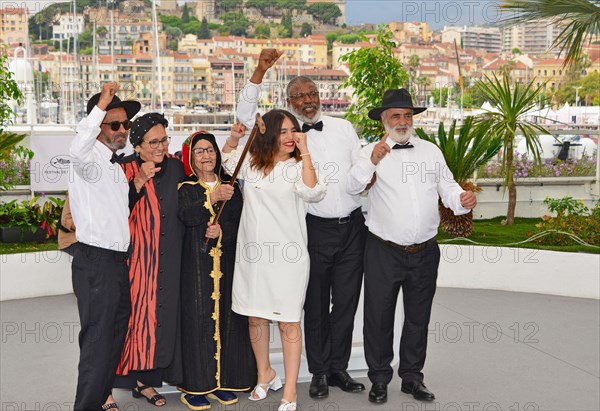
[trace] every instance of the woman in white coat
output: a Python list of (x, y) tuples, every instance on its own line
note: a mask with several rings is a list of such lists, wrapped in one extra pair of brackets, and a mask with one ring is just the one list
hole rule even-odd
[[(249, 317), (250, 335), (258, 369), (258, 382), (249, 399), (256, 401), (266, 398), (269, 389), (274, 390), (281, 388), (281, 381), (269, 361), (269, 321), (278, 321), (284, 356), (285, 386), (279, 411), (296, 411), (296, 384), (299, 370), (302, 346), (302, 336), (300, 323), (309, 273), (309, 258), (307, 248), (306, 217), (306, 202), (320, 201), (325, 195), (325, 185), (319, 182), (307, 147), (306, 134), (300, 132), (300, 126), (292, 114), (284, 110), (272, 110), (263, 116), (266, 128), (265, 134), (258, 133), (249, 149), (249, 156), (245, 159), (240, 171), (240, 178), (244, 180), (244, 203), (238, 235), (238, 254), (234, 273), (232, 305), (233, 311)], [(237, 147), (243, 132), (229, 136), (223, 149), (224, 166), (231, 174), (239, 161), (242, 150)]]

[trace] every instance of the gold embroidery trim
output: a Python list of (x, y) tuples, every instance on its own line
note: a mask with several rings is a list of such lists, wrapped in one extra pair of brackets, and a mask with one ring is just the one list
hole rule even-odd
[[(220, 265), (222, 253), (221, 242), (223, 233), (221, 231), (216, 245), (210, 250), (209, 254), (213, 260), (213, 268), (209, 276), (213, 279), (213, 292), (210, 297), (214, 302), (214, 310), (211, 317), (215, 322), (215, 331), (213, 338), (216, 344), (216, 351), (214, 357), (217, 364), (215, 378), (218, 387), (220, 386), (221, 364), (221, 350), (220, 319), (220, 299), (221, 295), (220, 286), (220, 280), (223, 276)], [(205, 188), (205, 193), (206, 199), (204, 206), (211, 214), (211, 224), (217, 214), (212, 206), (210, 199), (210, 195), (221, 183), (220, 179), (217, 175), (217, 182), (215, 186), (211, 187), (202, 181), (198, 180), (198, 183)]]

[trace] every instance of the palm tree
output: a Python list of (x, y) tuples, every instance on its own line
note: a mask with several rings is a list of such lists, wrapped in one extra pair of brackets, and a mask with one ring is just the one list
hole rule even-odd
[[(465, 190), (477, 192), (482, 189), (469, 181), (473, 177), (475, 170), (486, 163), (497, 154), (501, 146), (500, 138), (490, 134), (484, 129), (474, 127), (474, 118), (469, 115), (464, 121), (456, 139), (456, 120), (453, 121), (447, 134), (442, 121), (438, 126), (438, 139), (433, 135), (429, 135), (421, 128), (416, 129), (416, 133), (421, 139), (429, 141), (436, 145), (442, 152), (448, 168), (453, 174), (455, 181)], [(439, 203), (440, 220), (443, 230), (450, 234), (461, 237), (467, 237), (471, 235), (473, 230), (473, 216), (472, 211), (465, 215), (455, 216), (452, 210), (446, 208), (440, 200)]]
[(427, 104), (426, 97), (427, 97), (426, 93), (427, 87), (431, 86), (431, 81), (429, 77), (424, 76), (420, 76), (415, 79), (415, 83), (417, 87), (419, 98), (420, 96), (419, 101), (424, 101), (425, 106)]
[(584, 44), (591, 42), (592, 35), (600, 33), (600, 1), (596, 0), (504, 0), (504, 4), (500, 5), (502, 9), (515, 12), (515, 16), (506, 20), (515, 23), (525, 22), (543, 19), (549, 19), (554, 23), (566, 23), (565, 27), (556, 39), (553, 46), (560, 47), (561, 52), (567, 51), (564, 66), (569, 66), (575, 63), (581, 57)]
[(11, 152), (16, 146), (20, 142), (27, 136), (24, 134), (17, 134), (12, 132), (4, 131), (0, 131), (0, 160), (6, 160), (10, 156)]
[(536, 103), (543, 94), (545, 83), (535, 88), (533, 81), (524, 84), (520, 83), (512, 84), (510, 76), (505, 73), (500, 80), (494, 72), (493, 77), (486, 75), (474, 85), (482, 98), (490, 103), (495, 109), (484, 114), (477, 118), (475, 127), (480, 130), (485, 130), (492, 136), (501, 140), (503, 148), (502, 159), (506, 175), (504, 184), (509, 193), (509, 200), (505, 224), (510, 225), (514, 223), (514, 218), (517, 195), (513, 177), (515, 140), (517, 132), (522, 135), (526, 143), (528, 153), (535, 162), (541, 165), (540, 155), (541, 145), (536, 130), (544, 134), (550, 134), (542, 125), (533, 123), (525, 119), (525, 113), (533, 109)]

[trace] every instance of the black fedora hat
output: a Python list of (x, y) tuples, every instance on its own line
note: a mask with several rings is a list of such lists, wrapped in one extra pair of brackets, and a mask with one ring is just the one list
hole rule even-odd
[(368, 114), (369, 118), (373, 120), (381, 120), (381, 115), (383, 111), (392, 108), (401, 108), (412, 109), (414, 114), (418, 114), (426, 110), (426, 107), (414, 107), (410, 93), (404, 88), (398, 89), (389, 89), (384, 93), (381, 106), (370, 110)]
[[(106, 107), (105, 111), (121, 107), (125, 109), (128, 119), (130, 120), (138, 113), (141, 108), (141, 104), (137, 101), (130, 100), (122, 101), (119, 97), (115, 95), (112, 100), (110, 104)], [(98, 103), (100, 99), (101, 93), (98, 93), (91, 97), (87, 104), (87, 114), (89, 115), (93, 109)]]

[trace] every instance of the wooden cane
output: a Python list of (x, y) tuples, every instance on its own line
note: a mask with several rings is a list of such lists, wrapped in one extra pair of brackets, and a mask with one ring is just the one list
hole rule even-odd
[[(255, 124), (251, 132), (247, 142), (241, 154), (240, 158), (232, 175), (232, 177), (228, 184), (228, 185), (233, 186), (241, 168), (244, 160), (255, 137), (259, 130), (263, 135), (266, 130), (265, 124), (261, 116), (257, 112)], [(218, 210), (213, 221), (211, 225), (215, 225), (217, 224), (227, 200), (223, 200), (218, 203)], [(203, 250), (206, 250), (208, 243), (210, 239), (207, 237), (205, 237)]]

